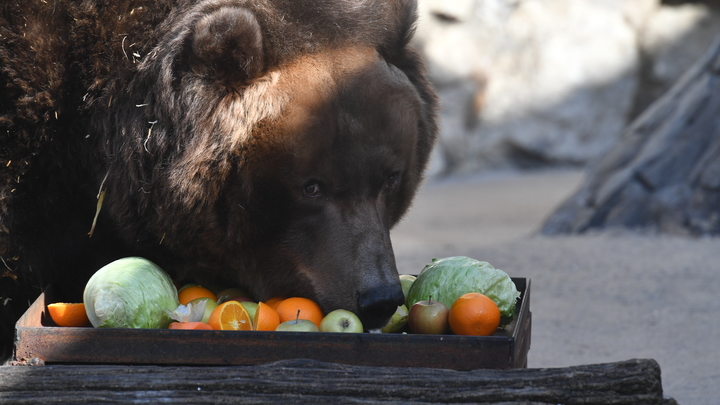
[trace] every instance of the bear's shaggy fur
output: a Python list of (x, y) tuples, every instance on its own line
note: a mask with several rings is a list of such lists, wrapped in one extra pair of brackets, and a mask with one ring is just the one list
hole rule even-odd
[(357, 312), (370, 328), (380, 326), (402, 299), (388, 231), (406, 211), (419, 184), (436, 136), (435, 99), (418, 55), (408, 47), (415, 20), (414, 0), (10, 0), (0, 4), (0, 293), (3, 345), (6, 357), (15, 321), (42, 289), (53, 283), (63, 300), (79, 301), (86, 279), (101, 266), (122, 256), (142, 255), (156, 262), (177, 280), (248, 288), (258, 300), (278, 295), (301, 295), (317, 300), (326, 311), (341, 307)]

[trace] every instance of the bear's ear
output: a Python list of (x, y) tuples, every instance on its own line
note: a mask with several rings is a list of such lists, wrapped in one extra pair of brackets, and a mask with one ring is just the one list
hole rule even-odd
[(213, 11), (199, 19), (194, 26), (188, 46), (190, 67), (192, 71), (211, 81), (217, 81), (228, 86), (234, 87), (243, 86), (261, 74), (264, 68), (264, 60), (263, 41), (261, 28), (256, 18), (249, 10), (237, 7), (224, 7)]
[(390, 24), (386, 31), (386, 35), (379, 45), (378, 49), (381, 55), (389, 62), (394, 64), (406, 57), (406, 48), (411, 42), (414, 35), (417, 21), (417, 0), (398, 0), (400, 1), (388, 2), (390, 9), (388, 14), (393, 18), (389, 18)]

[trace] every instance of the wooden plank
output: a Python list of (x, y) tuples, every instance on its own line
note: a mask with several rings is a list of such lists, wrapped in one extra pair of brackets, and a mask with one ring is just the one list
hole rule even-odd
[(221, 367), (53, 365), (34, 367), (9, 366), (0, 368), (0, 402), (19, 404), (55, 404), (131, 402), (136, 403), (214, 404), (287, 403), (319, 404), (330, 403), (430, 403), (577, 404), (607, 405), (611, 404), (668, 405), (675, 401), (663, 399), (660, 366), (653, 360), (634, 359), (622, 362), (561, 368), (461, 371), (427, 368), (372, 367), (344, 365), (306, 360), (290, 360), (255, 366), (225, 366)]
[(52, 291), (48, 291), (39, 298), (18, 322), (16, 332), (15, 359), (20, 361), (35, 358), (47, 363), (227, 365), (251, 365), (296, 358), (309, 358), (320, 361), (369, 366), (435, 367), (462, 370), (482, 368), (507, 368), (526, 367), (530, 342), (531, 320), (529, 296), (530, 284), (527, 279), (513, 279), (522, 295), (513, 322), (504, 330), (499, 330), (494, 336), (486, 337), (443, 335), (306, 333), (300, 332), (258, 332), (187, 330), (79, 328), (49, 327), (44, 313), (47, 304), (51, 302)]

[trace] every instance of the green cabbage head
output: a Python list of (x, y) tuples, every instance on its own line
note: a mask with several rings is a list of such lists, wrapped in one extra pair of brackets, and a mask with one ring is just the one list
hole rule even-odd
[(457, 298), (469, 292), (479, 292), (491, 298), (498, 306), (503, 316), (512, 317), (520, 294), (508, 274), (501, 270), (495, 268), (489, 263), (462, 256), (434, 259), (426, 265), (410, 288), (405, 304), (409, 308), (418, 301), (427, 300), (429, 296), (450, 308)]
[(90, 279), (85, 287), (83, 299), (88, 317), (94, 327), (137, 328), (166, 328), (172, 320), (166, 311), (173, 312), (179, 305), (176, 288), (169, 275), (154, 263), (146, 259), (138, 257), (127, 257), (110, 263), (98, 270)]

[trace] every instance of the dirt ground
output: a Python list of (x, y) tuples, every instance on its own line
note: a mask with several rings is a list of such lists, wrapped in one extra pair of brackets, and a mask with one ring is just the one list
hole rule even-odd
[(530, 305), (533, 319), (529, 367), (536, 368), (610, 362), (635, 358), (653, 358), (661, 365), (664, 393), (684, 405), (714, 405), (720, 397), (720, 326), (715, 315), (720, 313), (720, 239), (662, 236), (630, 231), (611, 231), (581, 236), (546, 237), (536, 234), (539, 227), (552, 210), (575, 190), (582, 180), (582, 172), (562, 170), (524, 173), (504, 172), (428, 181), (420, 192), (410, 212), (392, 233), (398, 268), (401, 273), (417, 274), (433, 257), (463, 255), (486, 261), (514, 276), (530, 278), (532, 294)]

